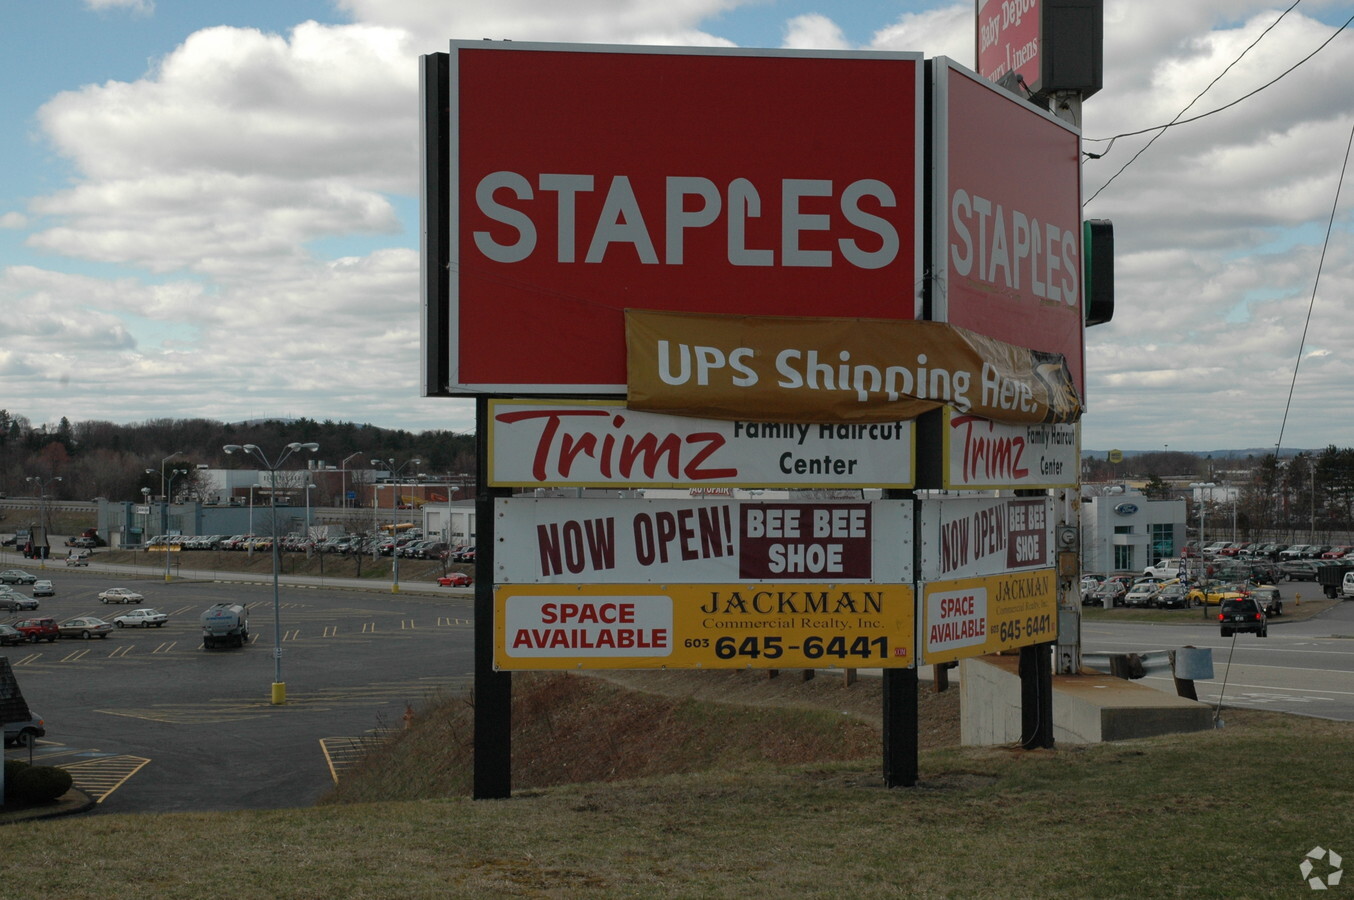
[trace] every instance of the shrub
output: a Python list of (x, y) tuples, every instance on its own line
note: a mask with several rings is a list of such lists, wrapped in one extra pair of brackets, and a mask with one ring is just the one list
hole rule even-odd
[(70, 790), (73, 780), (69, 772), (61, 768), (41, 766), (29, 766), (18, 771), (12, 781), (13, 787), (10, 791), (11, 782), (7, 772), (6, 787), (6, 796), (28, 803), (44, 803), (57, 799)]
[(5, 759), (4, 764), (4, 796), (0, 800), (7, 801), (17, 799), (14, 786), (15, 780), (21, 771), (30, 767), (29, 763), (18, 759)]

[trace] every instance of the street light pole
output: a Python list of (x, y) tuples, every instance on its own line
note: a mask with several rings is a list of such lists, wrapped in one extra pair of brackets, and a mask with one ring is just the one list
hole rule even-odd
[[(316, 442), (304, 443), (294, 442), (286, 445), (274, 461), (270, 462), (263, 450), (254, 444), (238, 445), (225, 445), (223, 449), (228, 455), (240, 450), (257, 460), (270, 472), (271, 490), (270, 504), (272, 515), (272, 557), (274, 624), (274, 679), (271, 692), (272, 705), (283, 705), (286, 699), (286, 687), (281, 675), (281, 656), (280, 596), (279, 585), (280, 561), (276, 519), (277, 473), (283, 463), (294, 453), (303, 449), (313, 453), (320, 447)], [(252, 494), (251, 490), (251, 521), (252, 517)]]
[(361, 455), (363, 451), (356, 451), (343, 459), (340, 464), (341, 476), (341, 505), (346, 509), (348, 505), (346, 493), (346, 474), (347, 470), (346, 466), (348, 461), (357, 456)]
[[(40, 506), (40, 520), (43, 531), (44, 548), (49, 547), (50, 518), (48, 510), (46, 489), (54, 482), (59, 482), (64, 479), (60, 476), (52, 476), (45, 479), (40, 476), (30, 476), (25, 479), (29, 483), (36, 482), (38, 486)], [(39, 559), (39, 567), (45, 569), (46, 556), (30, 535), (30, 541)]]
[[(170, 548), (172, 544), (166, 539), (164, 547), (165, 559), (165, 571), (164, 576), (167, 583), (171, 580), (170, 571)], [(165, 489), (172, 492), (172, 482), (177, 475), (184, 475), (188, 473), (188, 469), (173, 469), (168, 474), (168, 481)], [(169, 494), (165, 494), (164, 499), (164, 513), (162, 517), (162, 524), (165, 529), (163, 533), (167, 536), (168, 530), (167, 526), (168, 516)]]
[[(162, 525), (161, 530), (161, 535), (167, 535), (168, 531), (168, 504), (169, 500), (167, 487), (165, 466), (167, 462), (177, 456), (183, 455), (183, 451), (177, 451), (162, 459), (160, 468), (161, 480), (161, 495), (163, 504), (161, 518)], [(172, 483), (172, 475), (170, 480)]]
[(392, 522), (391, 526), (392, 548), (392, 593), (399, 593), (399, 559), (398, 548), (395, 543), (399, 498), (399, 479), (404, 470), (411, 465), (419, 465), (423, 461), (419, 458), (412, 458), (396, 467), (394, 458), (383, 461), (376, 459), (371, 460), (374, 467), (383, 464), (389, 465), (391, 478), (394, 483), (392, 505)]

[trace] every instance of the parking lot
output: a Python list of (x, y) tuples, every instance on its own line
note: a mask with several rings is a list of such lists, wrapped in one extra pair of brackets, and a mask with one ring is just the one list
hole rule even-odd
[[(169, 614), (164, 627), (115, 629), (107, 638), (71, 638), (4, 648), (29, 707), (46, 720), (47, 734), (32, 750), (33, 761), (68, 768), (81, 788), (101, 799), (100, 811), (133, 812), (289, 807), (312, 804), (377, 732), (402, 727), (405, 711), (438, 694), (460, 695), (470, 688), (473, 666), (471, 603), (467, 596), (281, 586), (275, 634), (272, 584), (125, 578), (82, 569), (48, 569), (39, 574), (54, 581), (55, 596), (42, 599), (38, 613), (64, 620), (86, 614), (110, 620), (136, 605), (104, 605), (96, 595), (110, 586), (129, 587), (146, 596), (143, 605)], [(197, 617), (212, 604), (225, 601), (239, 602), (250, 609), (250, 640), (243, 649), (204, 651)], [(271, 704), (275, 644), (280, 645), (286, 704)], [(34, 613), (0, 614), (0, 621), (16, 621)], [(7, 749), (7, 757), (29, 758), (28, 749)]]

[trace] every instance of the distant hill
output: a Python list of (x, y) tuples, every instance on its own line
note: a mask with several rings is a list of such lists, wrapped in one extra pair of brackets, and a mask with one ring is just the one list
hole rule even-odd
[[(1132, 449), (1118, 448), (1126, 458), (1152, 453), (1177, 452), (1202, 457), (1210, 457), (1214, 459), (1245, 459), (1249, 457), (1259, 458), (1274, 452), (1273, 448), (1231, 449), (1211, 450), (1172, 450), (1168, 451), (1164, 448), (1142, 449)], [(1285, 447), (1280, 449), (1280, 458), (1289, 458), (1301, 453), (1312, 455), (1322, 452), (1318, 450)], [(1082, 457), (1103, 459), (1108, 455), (1109, 449), (1090, 449), (1082, 448)]]

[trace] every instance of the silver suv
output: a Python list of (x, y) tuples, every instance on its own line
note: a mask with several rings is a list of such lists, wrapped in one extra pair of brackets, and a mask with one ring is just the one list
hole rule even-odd
[(3, 727), (4, 733), (3, 743), (5, 747), (16, 746), (31, 747), (38, 739), (46, 734), (44, 720), (40, 717), (34, 716), (28, 719), (15, 722), (6, 722)]

